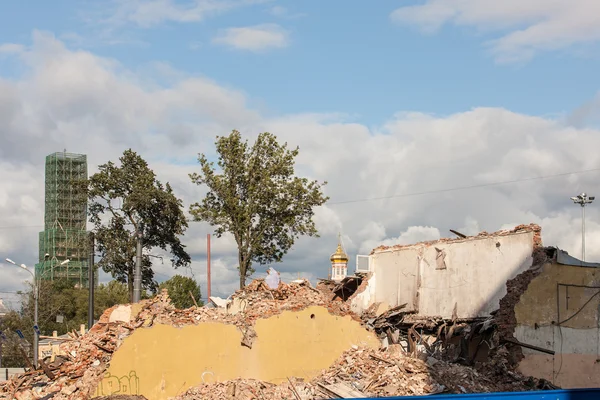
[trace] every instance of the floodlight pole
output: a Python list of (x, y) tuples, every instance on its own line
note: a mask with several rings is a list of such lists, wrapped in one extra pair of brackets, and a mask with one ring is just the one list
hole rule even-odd
[(582, 210), (582, 261), (585, 262), (585, 206), (592, 203), (595, 199), (595, 196), (589, 196), (585, 193), (582, 193), (577, 196), (570, 198), (574, 203), (580, 205)]

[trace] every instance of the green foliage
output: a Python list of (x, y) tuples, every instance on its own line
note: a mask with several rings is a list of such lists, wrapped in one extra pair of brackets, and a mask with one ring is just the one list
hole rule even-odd
[(200, 300), (201, 296), (200, 288), (196, 281), (191, 278), (178, 275), (176, 275), (159, 285), (159, 290), (167, 289), (169, 296), (176, 308), (185, 309), (195, 305), (190, 295), (190, 291), (200, 307), (204, 303)]
[(190, 212), (196, 221), (206, 221), (216, 227), (215, 234), (220, 238), (225, 232), (232, 234), (237, 244), (240, 279), (240, 288), (244, 288), (246, 278), (253, 273), (252, 262), (263, 264), (280, 261), (301, 235), (319, 236), (313, 221), (314, 207), (323, 205), (328, 199), (321, 191), (322, 186), (326, 184), (294, 176), (294, 164), (299, 149), (288, 150), (287, 143), (279, 144), (275, 136), (269, 133), (261, 133), (252, 147), (242, 140), (240, 133), (234, 130), (229, 136), (217, 137), (216, 148), (218, 155), (217, 169), (213, 162), (209, 162), (205, 154), (200, 154), (198, 159), (201, 166), (201, 173), (189, 174), (193, 183), (207, 186), (208, 191), (203, 201), (190, 205)]
[[(111, 162), (99, 166), (99, 171), (88, 180), (88, 191), (90, 220), (94, 225), (97, 248), (103, 256), (98, 265), (120, 282), (127, 283), (129, 295), (132, 301), (136, 248), (136, 230), (143, 227), (143, 247), (147, 250), (158, 248), (171, 251), (174, 268), (189, 265), (191, 260), (179, 238), (186, 231), (187, 225), (182, 203), (174, 194), (169, 184), (164, 185), (156, 179), (155, 174), (141, 157), (130, 149), (125, 151), (120, 159), (120, 167)], [(154, 292), (156, 288), (150, 257), (144, 253), (142, 263), (142, 283), (144, 288)]]
[[(72, 282), (66, 280), (42, 281), (39, 288), (38, 319), (40, 329), (44, 335), (49, 335), (56, 330), (59, 335), (74, 329), (78, 330), (81, 324), (87, 325), (88, 319), (88, 308), (89, 292), (87, 288), (79, 288)], [(101, 284), (96, 287), (94, 293), (94, 319), (98, 319), (106, 309), (118, 304), (125, 304), (129, 302), (128, 290), (126, 285), (117, 281), (112, 281), (107, 284)], [(31, 286), (25, 294), (22, 311), (24, 323), (33, 326), (34, 306), (33, 292)], [(64, 322), (55, 322), (58, 315), (64, 316)]]
[(0, 331), (3, 332), (7, 339), (6, 341), (0, 341), (2, 356), (2, 360), (1, 368), (18, 368), (23, 367), (25, 362), (23, 359), (23, 355), (19, 349), (20, 339), (16, 333), (15, 333), (17, 329), (22, 329), (23, 327), (21, 315), (14, 311), (10, 311), (0, 319)]
[(107, 309), (116, 305), (129, 303), (129, 295), (127, 286), (115, 280), (113, 280), (106, 284), (101, 284), (95, 289), (94, 298), (94, 310), (95, 318), (99, 318), (102, 313)]
[[(73, 282), (62, 280), (46, 281), (42, 280), (39, 287), (38, 318), (38, 324), (42, 335), (51, 335), (53, 331), (57, 331), (58, 335), (62, 335), (74, 329), (78, 331), (81, 324), (87, 325), (89, 292), (87, 288), (77, 288)], [(25, 365), (22, 355), (18, 350), (18, 337), (15, 332), (18, 328), (22, 331), (29, 343), (33, 343), (34, 305), (33, 289), (30, 283), (28, 290), (22, 294), (23, 298), (22, 307), (19, 313), (13, 311), (0, 320), (0, 324), (8, 339), (4, 346), (3, 366), (10, 366), (21, 367)], [(101, 284), (96, 287), (94, 295), (94, 319), (97, 320), (106, 309), (118, 304), (128, 303), (129, 296), (127, 286), (117, 281), (112, 281), (107, 284)], [(59, 315), (63, 316), (63, 322), (59, 323), (56, 319)], [(5, 356), (8, 351), (8, 362)], [(10, 361), (11, 365), (5, 364)]]

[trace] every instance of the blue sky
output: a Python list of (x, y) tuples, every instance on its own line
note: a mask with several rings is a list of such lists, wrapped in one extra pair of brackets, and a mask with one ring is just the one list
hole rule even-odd
[[(480, 106), (501, 107), (532, 115), (560, 115), (568, 113), (593, 97), (599, 85), (600, 75), (596, 73), (600, 64), (594, 44), (587, 44), (581, 49), (564, 49), (540, 54), (526, 63), (498, 64), (486, 49), (485, 42), (504, 31), (484, 32), (469, 26), (445, 26), (436, 34), (424, 35), (412, 27), (395, 24), (389, 16), (398, 7), (426, 3), (422, 1), (398, 1), (382, 0), (375, 2), (353, 1), (267, 1), (256, 5), (240, 7), (196, 22), (165, 21), (151, 26), (138, 26), (134, 24), (103, 24), (101, 20), (109, 16), (116, 3), (66, 0), (15, 2), (3, 6), (0, 15), (0, 35), (4, 42), (28, 43), (34, 29), (52, 32), (76, 48), (80, 47), (117, 60), (125, 66), (135, 70), (153, 62), (164, 62), (184, 73), (209, 77), (224, 85), (231, 86), (250, 94), (256, 105), (273, 114), (305, 112), (340, 112), (349, 114), (349, 118), (374, 127), (398, 111), (415, 111), (445, 115)], [(258, 53), (233, 49), (211, 43), (212, 39), (221, 28), (277, 23), (289, 33), (288, 46)], [(0, 65), (6, 72), (10, 67), (6, 61)], [(172, 2), (184, 6), (194, 2)], [(276, 7), (283, 15), (278, 15), (272, 11)]]
[[(315, 210), (315, 222), (322, 237), (299, 240), (283, 262), (275, 266), (288, 281), (300, 275), (313, 280), (328, 275), (329, 255), (335, 250), (339, 232), (351, 260), (382, 244), (405, 244), (451, 236), (450, 228), (470, 235), (532, 223), (541, 224), (544, 242), (578, 255), (581, 248), (581, 213), (568, 198), (582, 192), (600, 196), (600, 106), (599, 83), (600, 5), (599, 0), (442, 0), (394, 1), (178, 0), (44, 1), (2, 2), (0, 13), (0, 167), (4, 172), (0, 177), (0, 261), (6, 257), (31, 265), (36, 264), (38, 233), (44, 220), (44, 156), (63, 149), (88, 155), (89, 173), (131, 147), (146, 159), (162, 181), (169, 181), (186, 208), (204, 196), (203, 188), (192, 185), (187, 174), (197, 171), (197, 153), (214, 154), (214, 137), (238, 129), (251, 140), (259, 132), (268, 131), (300, 150), (296, 171), (300, 175), (328, 182), (325, 190), (332, 202)], [(235, 241), (229, 236), (213, 241), (213, 292), (226, 296), (237, 286)], [(213, 230), (205, 223), (193, 223), (183, 239), (192, 257), (192, 270), (205, 289), (205, 237)], [(588, 260), (600, 260), (600, 209), (592, 203), (586, 219)], [(1, 263), (0, 291), (16, 291), (28, 277), (3, 273), (14, 267)], [(155, 264), (159, 281), (180, 272), (167, 265)], [(555, 177), (497, 186), (493, 183), (546, 176)], [(428, 193), (373, 201), (361, 200), (414, 193)], [(257, 277), (265, 274), (266, 266), (257, 266)], [(440, 191), (473, 186), (477, 189)]]

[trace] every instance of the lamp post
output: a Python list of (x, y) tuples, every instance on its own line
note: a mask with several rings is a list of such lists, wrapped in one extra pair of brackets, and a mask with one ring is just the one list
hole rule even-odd
[(571, 200), (576, 204), (580, 204), (582, 211), (582, 261), (585, 261), (585, 206), (592, 203), (595, 199), (595, 196), (589, 196), (585, 193), (582, 193), (574, 197), (571, 197)]
[[(19, 267), (25, 270), (31, 274), (33, 279), (34, 286), (33, 290), (34, 302), (34, 325), (38, 327), (38, 311), (39, 289), (39, 285), (35, 275), (25, 264), (18, 264), (12, 260), (8, 258), (4, 259), (9, 263)], [(33, 365), (37, 370), (38, 364), (39, 338), (37, 333), (34, 329), (33, 357)], [(71, 260), (66, 260), (61, 263), (62, 266)]]
[[(25, 270), (31, 274), (33, 279), (34, 286), (33, 290), (34, 302), (34, 325), (38, 326), (38, 297), (39, 295), (37, 282), (35, 278), (35, 274), (24, 264), (17, 264), (12, 260), (6, 257), (6, 261)], [(39, 338), (36, 332), (34, 330), (33, 351), (33, 365), (37, 370), (38, 358), (38, 351), (39, 347), (38, 344)]]

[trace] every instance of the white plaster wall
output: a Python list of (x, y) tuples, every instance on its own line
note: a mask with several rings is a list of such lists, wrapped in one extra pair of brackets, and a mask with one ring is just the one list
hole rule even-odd
[(417, 292), (418, 270), (418, 260), (421, 249), (417, 248), (410, 248), (403, 251), (381, 253), (373, 255), (373, 267), (378, 275), (378, 283), (374, 298), (375, 302), (384, 302), (392, 307), (407, 303), (405, 311), (413, 311), (417, 309), (417, 305), (415, 301)]
[[(434, 245), (426, 248), (420, 272), (422, 282), (419, 293), (419, 315), (440, 316), (450, 319), (456, 302), (458, 317), (463, 318), (482, 317), (499, 308), (499, 300), (507, 294), (506, 281), (532, 267), (533, 232), (503, 236), (475, 239), (447, 244)], [(437, 252), (435, 247), (446, 252), (445, 262), (448, 269), (436, 270), (436, 260)]]
[[(391, 308), (408, 302), (407, 310), (416, 310), (421, 315), (451, 318), (456, 303), (459, 318), (468, 318), (488, 315), (499, 308), (499, 300), (506, 295), (506, 281), (532, 267), (533, 231), (509, 235), (467, 239), (450, 243), (439, 243), (428, 246), (416, 245), (393, 250), (385, 250), (371, 255), (373, 275), (369, 281), (369, 288), (355, 298), (352, 305), (359, 312), (378, 302), (386, 302)], [(446, 269), (436, 270), (436, 247), (446, 252)]]

